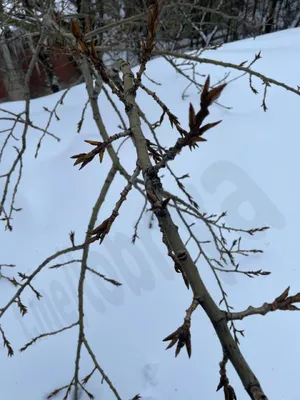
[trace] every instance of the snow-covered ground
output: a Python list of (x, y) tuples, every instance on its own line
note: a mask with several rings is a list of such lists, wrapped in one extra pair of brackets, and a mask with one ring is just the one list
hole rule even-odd
[[(245, 240), (247, 246), (264, 249), (264, 253), (241, 259), (241, 269), (263, 269), (273, 272), (270, 276), (250, 279), (242, 275), (226, 274), (220, 276), (228, 295), (229, 302), (237, 311), (272, 300), (291, 284), (291, 295), (300, 291), (300, 277), (298, 261), (300, 213), (299, 198), (300, 193), (299, 122), (300, 97), (273, 85), (269, 88), (267, 98), (268, 112), (262, 112), (263, 85), (255, 77), (252, 84), (260, 93), (255, 96), (249, 87), (249, 78), (245, 76), (227, 86), (219, 101), (229, 109), (216, 104), (211, 107), (209, 121), (224, 120), (204, 136), (209, 140), (192, 153), (187, 149), (170, 165), (179, 176), (189, 172), (191, 178), (184, 183), (204, 212), (215, 213), (227, 210), (226, 222), (232, 226), (247, 228), (269, 225), (272, 229)], [(192, 358), (188, 359), (185, 350), (175, 359), (173, 350), (165, 351), (166, 344), (162, 340), (182, 323), (185, 311), (191, 300), (191, 292), (186, 290), (179, 275), (175, 273), (161, 240), (157, 225), (148, 230), (149, 213), (143, 219), (138, 241), (132, 246), (133, 227), (145, 200), (136, 192), (131, 191), (109, 235), (100, 247), (96, 242), (91, 248), (88, 265), (124, 284), (119, 289), (88, 273), (85, 288), (86, 334), (104, 370), (118, 389), (124, 400), (140, 393), (143, 400), (223, 399), (222, 392), (215, 393), (219, 378), (220, 345), (210, 323), (202, 310), (195, 311), (192, 321)], [(1, 230), (0, 235), (1, 244), (0, 263), (16, 263), (15, 272), (3, 269), (2, 273), (17, 272), (29, 273), (51, 254), (70, 245), (69, 232), (74, 229), (78, 245), (83, 241), (91, 210), (111, 163), (107, 153), (101, 165), (95, 160), (79, 172), (70, 159), (72, 155), (91, 150), (83, 139), (100, 140), (89, 107), (80, 135), (76, 130), (87, 96), (84, 84), (71, 89), (58, 111), (59, 121), (54, 120), (49, 129), (61, 138), (60, 143), (46, 136), (37, 160), (33, 156), (41, 133), (30, 129), (24, 163), (23, 177), (18, 192), (16, 206), (24, 209), (14, 215), (12, 232)], [(25, 399), (40, 400), (56, 388), (69, 383), (73, 376), (77, 333), (77, 328), (54, 337), (43, 339), (23, 353), (17, 351), (30, 339), (42, 333), (59, 329), (77, 320), (77, 291), (79, 264), (74, 263), (57, 270), (44, 269), (32, 283), (44, 296), (39, 302), (29, 289), (21, 297), (29, 312), (22, 318), (16, 305), (4, 315), (1, 325), (15, 350), (15, 356), (7, 359), (7, 349), (0, 348), (0, 396), (7, 400)], [(245, 331), (245, 338), (241, 338), (241, 349), (271, 400), (299, 400), (298, 374), (300, 313), (277, 312), (264, 317), (258, 316), (250, 317), (236, 325)], [(205, 57), (236, 63), (252, 60), (259, 50), (263, 57), (252, 68), (295, 87), (299, 84), (300, 28), (225, 45), (218, 50), (203, 53)], [(148, 64), (147, 75), (163, 84), (159, 87), (145, 78), (145, 85), (154, 90), (187, 128), (189, 101), (198, 107), (200, 97), (195, 88), (187, 89), (188, 98), (182, 100), (181, 95), (187, 83), (164, 59), (156, 59)], [(62, 92), (31, 101), (31, 120), (37, 125), (45, 127), (49, 115), (43, 108), (52, 109)], [(102, 94), (99, 99), (100, 109), (109, 134), (120, 132), (118, 116)], [(125, 183), (123, 177), (117, 176), (99, 216), (99, 222), (108, 217)], [(107, 385), (95, 373), (87, 387), (99, 399), (114, 399)], [(160, 109), (144, 92), (138, 95), (139, 103), (152, 123), (160, 118)], [(220, 301), (220, 293), (209, 268), (201, 261), (199, 265), (200, 273), (216, 301)], [(128, 140), (121, 149), (121, 159), (130, 174), (135, 165), (135, 150)], [(210, 76), (213, 84), (222, 78), (228, 69), (199, 64), (198, 72)], [(167, 122), (158, 130), (161, 143), (171, 145), (179, 136)], [(8, 281), (1, 279), (0, 306), (4, 306), (16, 290)], [(228, 375), (239, 399), (248, 399), (234, 370), (228, 366)], [(83, 350), (80, 373), (83, 378), (94, 368), (89, 357)], [(18, 102), (1, 105), (14, 112), (23, 111), (24, 103)], [(13, 148), (1, 164), (1, 174), (5, 173), (14, 153)], [(164, 184), (167, 189), (178, 192), (172, 178), (165, 173)], [(79, 252), (61, 257), (50, 265), (78, 258)], [(210, 234), (202, 228), (195, 228), (205, 241)], [(237, 71), (230, 71), (229, 80), (241, 74)], [(10, 122), (1, 122), (1, 129), (8, 127)]]

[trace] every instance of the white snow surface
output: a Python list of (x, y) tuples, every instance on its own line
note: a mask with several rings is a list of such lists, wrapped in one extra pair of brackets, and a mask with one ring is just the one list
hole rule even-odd
[[(262, 82), (253, 77), (253, 86), (260, 92), (257, 96), (249, 89), (249, 76), (243, 76), (226, 86), (219, 102), (230, 109), (214, 104), (210, 109), (209, 123), (222, 119), (222, 123), (205, 134), (208, 141), (192, 152), (186, 148), (170, 165), (177, 175), (190, 174), (191, 178), (183, 182), (203, 211), (211, 213), (229, 212), (224, 222), (235, 227), (247, 228), (269, 225), (271, 229), (252, 238), (245, 236), (244, 246), (263, 249), (265, 253), (238, 259), (242, 270), (264, 269), (273, 272), (270, 276), (250, 278), (240, 274), (219, 274), (230, 304), (237, 311), (272, 301), (290, 285), (292, 295), (300, 291), (300, 277), (298, 260), (300, 212), (299, 199), (300, 192), (299, 121), (300, 97), (274, 85), (267, 90), (267, 113), (261, 108), (263, 89)], [(219, 362), (222, 356), (219, 342), (209, 320), (199, 307), (192, 317), (192, 358), (188, 358), (185, 348), (175, 360), (173, 349), (165, 351), (166, 343), (161, 340), (181, 325), (191, 297), (167, 255), (156, 222), (152, 230), (148, 229), (150, 213), (143, 217), (136, 245), (130, 244), (134, 225), (145, 202), (138, 192), (132, 190), (103, 245), (92, 244), (88, 264), (102, 273), (123, 283), (117, 288), (88, 272), (85, 287), (85, 307), (86, 335), (101, 365), (114, 384), (124, 400), (140, 393), (143, 400), (223, 399), (222, 391), (216, 393), (219, 377)], [(30, 273), (46, 258), (57, 251), (70, 246), (69, 231), (75, 230), (77, 245), (83, 241), (92, 208), (111, 164), (107, 153), (101, 165), (96, 159), (80, 171), (72, 165), (71, 155), (89, 151), (90, 147), (84, 140), (101, 140), (88, 106), (81, 134), (76, 131), (87, 96), (84, 84), (71, 89), (58, 111), (59, 121), (54, 118), (49, 130), (61, 138), (60, 144), (47, 135), (36, 160), (34, 154), (41, 132), (29, 129), (22, 179), (17, 196), (16, 207), (23, 207), (22, 211), (14, 215), (12, 232), (1, 230), (1, 263), (17, 264), (14, 270), (2, 269), (3, 274)], [(26, 289), (21, 299), (28, 308), (28, 313), (22, 318), (16, 304), (6, 312), (1, 321), (1, 325), (16, 354), (8, 359), (6, 348), (0, 347), (0, 398), (8, 400), (25, 399), (42, 400), (54, 389), (69, 383), (73, 376), (78, 332), (77, 327), (53, 337), (42, 339), (22, 353), (18, 351), (30, 339), (42, 333), (57, 330), (77, 320), (77, 288), (80, 265), (75, 263), (56, 270), (44, 268), (33, 281), (33, 285), (43, 296), (39, 302), (31, 290)], [(271, 400), (296, 400), (300, 398), (298, 361), (300, 357), (299, 337), (300, 313), (278, 311), (264, 316), (253, 316), (237, 323), (237, 328), (245, 330), (245, 337), (241, 339), (241, 350)], [(263, 57), (252, 68), (296, 88), (299, 83), (300, 29), (293, 29), (225, 45), (217, 50), (205, 52), (202, 56), (238, 64), (246, 60), (250, 62), (259, 50)], [(180, 97), (188, 82), (164, 60), (158, 58), (148, 64), (147, 75), (163, 85), (158, 86), (144, 78), (145, 84), (157, 93), (187, 128), (189, 101), (198, 109), (200, 96), (192, 86), (187, 91), (188, 98)], [(49, 116), (44, 107), (51, 109), (61, 96), (62, 92), (31, 101), (31, 121), (45, 128)], [(103, 94), (99, 98), (100, 109), (109, 135), (120, 132), (118, 116)], [(113, 183), (98, 219), (98, 223), (108, 217), (126, 182), (119, 174)], [(229, 80), (242, 74), (238, 71), (202, 64), (197, 71), (215, 83), (230, 71)], [(86, 387), (99, 399), (110, 400), (116, 398), (96, 372)], [(154, 101), (144, 93), (139, 93), (138, 102), (151, 122), (157, 121), (162, 113)], [(218, 287), (208, 266), (201, 259), (198, 265), (200, 274), (217, 302), (221, 299)], [(136, 154), (131, 142), (127, 140), (120, 152), (121, 159), (130, 175), (135, 167)], [(166, 120), (158, 130), (158, 137), (164, 145), (172, 146), (179, 135)], [(229, 364), (227, 374), (239, 400), (248, 398), (236, 373)], [(4, 307), (16, 290), (7, 280), (0, 279), (0, 306)], [(86, 376), (94, 367), (84, 348), (80, 366), (80, 378)], [(172, 178), (163, 170), (165, 189), (181, 194)], [(1, 164), (1, 174), (6, 172), (15, 153), (13, 146)], [(54, 260), (49, 266), (78, 258), (81, 253), (75, 252)], [(0, 105), (14, 112), (24, 110), (23, 101)], [(193, 229), (204, 240), (210, 239), (209, 232), (198, 224)], [(186, 241), (188, 234), (178, 219), (174, 216)], [(10, 127), (10, 121), (1, 121), (1, 130)], [(195, 247), (189, 246), (192, 256), (197, 254)], [(18, 133), (22, 133), (22, 124), (18, 124)], [(147, 136), (151, 139), (148, 129), (143, 125)], [(213, 249), (206, 245), (209, 252), (213, 256)], [(64, 393), (56, 397), (62, 400)], [(119, 109), (125, 114), (121, 103)]]

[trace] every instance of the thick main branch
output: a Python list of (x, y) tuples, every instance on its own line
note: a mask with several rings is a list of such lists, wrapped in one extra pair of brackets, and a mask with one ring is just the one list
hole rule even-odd
[(166, 236), (174, 253), (179, 260), (182, 268), (188, 280), (193, 291), (194, 297), (200, 304), (205, 311), (212, 323), (221, 343), (240, 378), (251, 399), (256, 400), (266, 400), (267, 398), (263, 392), (259, 382), (244, 358), (233, 338), (227, 325), (227, 321), (225, 313), (221, 311), (214, 301), (204, 284), (195, 265), (178, 232), (178, 228), (173, 221), (171, 216), (167, 209), (162, 207), (162, 184), (156, 172), (151, 163), (147, 149), (146, 140), (142, 131), (137, 106), (135, 102), (134, 79), (128, 63), (124, 62), (121, 67), (124, 78), (125, 108), (130, 122), (130, 127), (136, 148), (138, 157), (138, 163), (142, 170), (148, 199), (151, 203), (162, 233)]

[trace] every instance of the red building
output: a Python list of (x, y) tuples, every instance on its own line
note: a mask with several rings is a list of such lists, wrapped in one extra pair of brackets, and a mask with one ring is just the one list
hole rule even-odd
[[(14, 31), (0, 37), (0, 102), (20, 100), (24, 100), (25, 86), (25, 78), (32, 56), (35, 42), (39, 38), (28, 40), (24, 34)], [(42, 48), (30, 78), (29, 85), (31, 98), (37, 98), (57, 91), (68, 87), (77, 81), (81, 74), (72, 57), (63, 52), (59, 47), (52, 46)]]

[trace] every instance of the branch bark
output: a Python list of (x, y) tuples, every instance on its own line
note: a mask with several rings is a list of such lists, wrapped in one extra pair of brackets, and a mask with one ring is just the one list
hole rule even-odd
[(195, 265), (178, 232), (178, 228), (173, 221), (171, 216), (167, 209), (162, 209), (162, 184), (150, 160), (147, 149), (146, 140), (141, 129), (141, 125), (137, 106), (135, 102), (134, 77), (127, 62), (123, 62), (121, 69), (124, 81), (125, 109), (129, 119), (130, 127), (136, 148), (138, 157), (138, 164), (142, 171), (145, 183), (148, 199), (151, 203), (158, 221), (161, 231), (167, 238), (174, 253), (179, 260), (182, 268), (189, 282), (193, 292), (194, 297), (202, 307), (211, 321), (218, 336), (221, 344), (239, 376), (247, 392), (252, 400), (268, 400), (257, 378), (252, 371), (242, 354), (238, 346), (234, 340), (227, 325), (226, 315), (219, 308), (214, 301), (204, 284)]
[[(281, 87), (300, 96), (300, 92), (298, 88), (294, 88), (284, 83), (269, 77), (250, 68), (228, 62), (224, 62), (207, 58), (194, 56), (193, 55), (165, 50), (161, 50), (153, 49), (152, 54), (160, 56), (166, 56), (193, 61), (202, 64), (207, 64), (229, 68), (240, 71), (246, 73), (251, 76), (254, 76), (262, 80), (264, 83), (271, 84)], [(127, 48), (115, 46), (115, 47), (100, 46), (96, 46), (96, 50), (101, 51), (135, 51), (135, 48)]]

